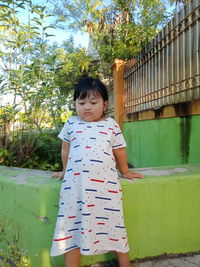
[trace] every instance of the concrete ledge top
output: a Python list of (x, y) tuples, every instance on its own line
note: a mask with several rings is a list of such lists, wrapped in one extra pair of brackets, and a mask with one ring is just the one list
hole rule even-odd
[[(200, 164), (196, 165), (185, 165), (173, 166), (153, 167), (132, 169), (133, 171), (141, 173), (145, 175), (145, 179), (136, 179), (133, 181), (124, 178), (120, 176), (120, 180), (123, 185), (129, 185), (134, 183), (139, 184), (149, 183), (153, 182), (162, 182), (167, 180), (176, 179), (200, 179)], [(59, 186), (61, 182), (58, 182), (56, 178), (52, 179), (50, 178), (52, 173), (51, 171), (45, 171), (41, 170), (29, 169), (18, 168), (14, 167), (0, 166), (0, 181), (11, 183), (20, 184), (25, 184), (31, 186), (38, 187), (42, 185), (55, 185)]]

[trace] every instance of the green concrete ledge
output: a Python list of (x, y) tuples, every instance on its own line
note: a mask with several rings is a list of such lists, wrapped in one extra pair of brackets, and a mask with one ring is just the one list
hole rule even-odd
[[(131, 259), (143, 259), (147, 257), (153, 257), (165, 254), (179, 254), (200, 251), (200, 165), (183, 165), (177, 166), (138, 169), (140, 172), (145, 174), (145, 179), (134, 182), (128, 180), (122, 179), (123, 194), (125, 221), (128, 233)], [(19, 235), (18, 247), (23, 249), (23, 253), (29, 257), (29, 261), (33, 267), (63, 267), (63, 256), (49, 258), (49, 252), (56, 218), (58, 210), (57, 206), (58, 202), (59, 190), (61, 183), (56, 180), (50, 179), (51, 172), (15, 168), (0, 166), (0, 227), (5, 229), (6, 238), (12, 242), (13, 235)], [(115, 257), (111, 252), (107, 254), (94, 256), (86, 256), (82, 257), (82, 265), (87, 265), (109, 260)], [(0, 253), (6, 253), (6, 245), (0, 244), (1, 249)]]

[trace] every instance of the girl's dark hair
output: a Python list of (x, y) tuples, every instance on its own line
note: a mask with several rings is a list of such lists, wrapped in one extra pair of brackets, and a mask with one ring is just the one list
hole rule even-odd
[(76, 99), (85, 99), (88, 95), (89, 91), (99, 94), (103, 99), (105, 101), (109, 100), (108, 99), (108, 92), (106, 87), (99, 79), (89, 78), (82, 78), (78, 83), (75, 88), (74, 93), (74, 101), (76, 101)]

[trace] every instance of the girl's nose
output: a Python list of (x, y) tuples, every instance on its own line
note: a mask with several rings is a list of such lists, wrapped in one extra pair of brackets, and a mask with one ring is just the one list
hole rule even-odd
[(91, 109), (91, 105), (90, 104), (86, 104), (85, 107), (86, 110), (90, 110)]

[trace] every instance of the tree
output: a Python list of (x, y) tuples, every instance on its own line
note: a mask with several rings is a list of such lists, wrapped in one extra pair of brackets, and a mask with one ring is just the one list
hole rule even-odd
[[(51, 36), (48, 31), (54, 26), (47, 24), (46, 20), (50, 16), (42, 6), (34, 5), (29, 1), (9, 0), (4, 0), (0, 7), (0, 76), (0, 92), (3, 96), (9, 94), (13, 96), (11, 104), (0, 107), (0, 133), (2, 132), (0, 139), (2, 147), (0, 150), (0, 160), (2, 160), (2, 155), (6, 156), (11, 164), (17, 166), (22, 166), (22, 162), (26, 162), (35, 149), (35, 142), (41, 134), (44, 128), (55, 128), (58, 132), (62, 123), (61, 118), (63, 111), (68, 109), (71, 98), (71, 92), (76, 80), (82, 75), (82, 70), (88, 68), (91, 60), (86, 54), (84, 49), (75, 48), (72, 39), (67, 41), (62, 45), (55, 44), (51, 44), (47, 41)], [(26, 10), (27, 20), (20, 21), (18, 14), (22, 10)]]
[(58, 17), (57, 22), (63, 28), (65, 24), (69, 29), (85, 31), (89, 33), (95, 48), (98, 52), (101, 59), (101, 63), (112, 63), (115, 58), (128, 59), (132, 58), (136, 54), (153, 38), (170, 17), (167, 11), (167, 6), (165, 1), (159, 0), (115, 0), (111, 1), (89, 0), (63, 1), (65, 0), (54, 1), (50, 0), (54, 5), (54, 14)]
[[(51, 125), (52, 121), (54, 126), (57, 127), (57, 120), (60, 121), (60, 115), (62, 106), (66, 104), (66, 99), (73, 87), (75, 82), (81, 74), (81, 71), (88, 68), (90, 63), (90, 57), (86, 56), (84, 49), (75, 48), (73, 40), (65, 41), (63, 45), (54, 44), (52, 45), (48, 43), (48, 38), (52, 36), (47, 31), (54, 26), (46, 24), (47, 18), (52, 15), (47, 14), (44, 7), (34, 5), (30, 2), (15, 0), (4, 1), (1, 6), (0, 21), (0, 35), (1, 45), (0, 49), (1, 87), (1, 94), (13, 94), (13, 100), (12, 106), (17, 105), (26, 118), (27, 122), (40, 131), (43, 127)], [(27, 9), (27, 22), (21, 22), (17, 16), (21, 9)], [(49, 114), (50, 119), (45, 116)]]

